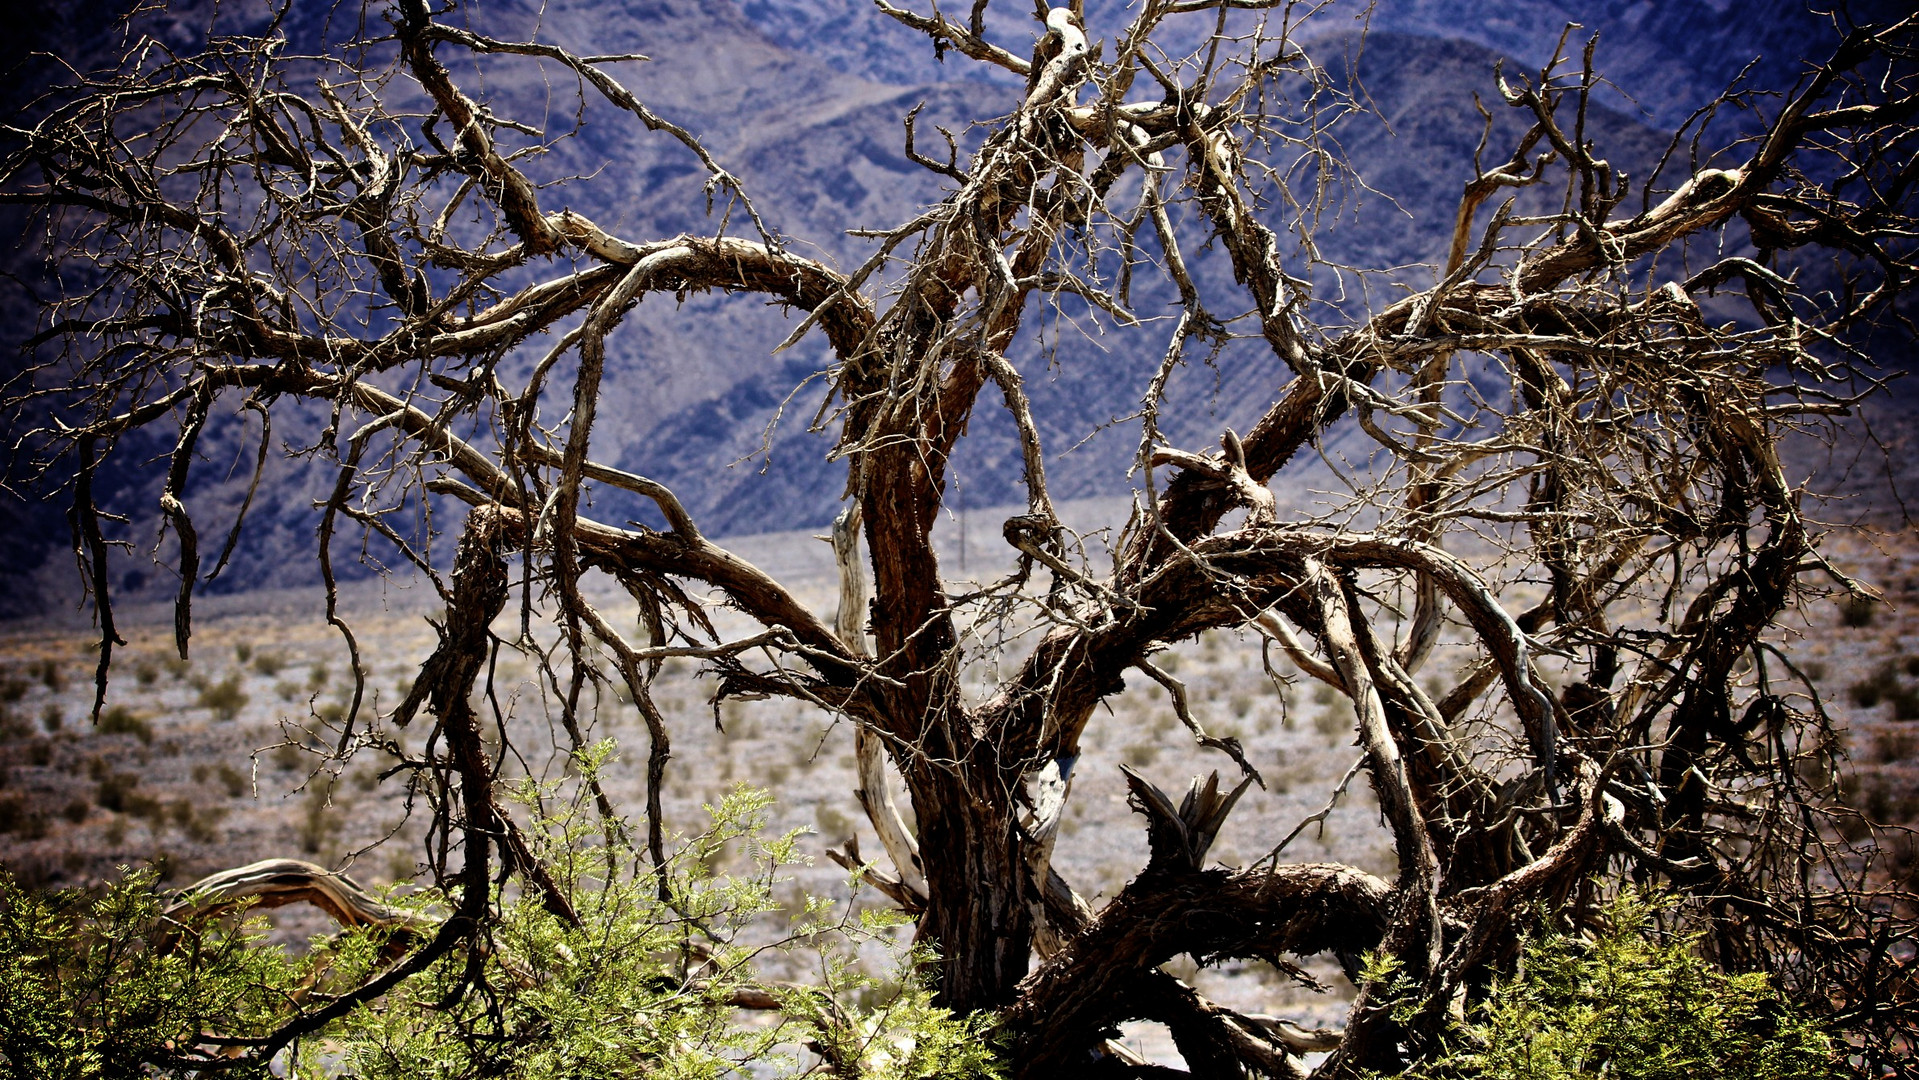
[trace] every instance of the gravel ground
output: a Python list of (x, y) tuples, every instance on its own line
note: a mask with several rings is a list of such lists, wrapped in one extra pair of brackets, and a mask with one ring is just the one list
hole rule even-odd
[[(171, 656), (171, 611), (152, 607), (121, 612), (129, 645), (118, 652), (103, 727), (89, 725), (93, 645), (84, 627), (56, 621), (0, 626), (0, 863), (25, 883), (55, 887), (96, 884), (124, 865), (155, 864), (172, 885), (263, 857), (294, 856), (346, 869), (369, 886), (408, 882), (417, 873), (422, 823), (395, 782), (380, 783), (370, 759), (326, 769), (303, 730), (342, 709), (351, 685), (346, 651), (310, 593), (282, 592), (207, 599), (199, 605), (190, 664)], [(774, 793), (773, 830), (805, 829), (813, 864), (795, 869), (789, 889), (870, 905), (873, 892), (850, 897), (846, 875), (820, 852), (854, 832), (869, 855), (882, 850), (855, 806), (852, 730), (824, 712), (782, 699), (709, 705), (713, 684), (680, 662), (656, 686), (675, 743), (665, 808), (673, 830), (697, 829), (704, 805), (742, 781)], [(1919, 820), (1919, 547), (1911, 533), (1842, 537), (1827, 546), (1837, 565), (1877, 585), (1887, 602), (1850, 610), (1832, 601), (1799, 611), (1780, 643), (1818, 681), (1848, 745), (1858, 805), (1882, 823)], [(1326, 801), (1358, 756), (1346, 715), (1328, 693), (1300, 683), (1280, 691), (1263, 671), (1257, 637), (1212, 632), (1169, 652), (1161, 663), (1186, 683), (1198, 719), (1215, 735), (1237, 735), (1266, 782), (1243, 799), (1212, 853), (1227, 867), (1256, 861)], [(1090, 727), (1058, 846), (1056, 866), (1095, 905), (1118, 890), (1146, 860), (1143, 822), (1127, 809), (1119, 764), (1129, 764), (1175, 794), (1195, 775), (1236, 769), (1225, 757), (1195, 746), (1158, 685), (1137, 676)], [(391, 708), (432, 646), (432, 590), (373, 581), (346, 596), (376, 706)], [(1184, 957), (1172, 965), (1222, 1002), (1315, 1025), (1338, 1025), (1352, 989), (1330, 961), (1307, 966), (1330, 990), (1314, 994), (1258, 964), (1195, 971)], [(1288, 860), (1335, 860), (1390, 874), (1391, 847), (1363, 777), (1354, 782), (1320, 828), (1308, 828), (1284, 854)], [(496, 670), (496, 698), (515, 718), (513, 772), (557, 776), (560, 761), (529, 657), (502, 649)], [(827, 546), (802, 533), (734, 540), (735, 550), (790, 582), (807, 603), (829, 616), (834, 599)], [(615, 800), (639, 808), (646, 735), (634, 709), (607, 695), (594, 712), (592, 736), (617, 739), (621, 755), (606, 777)], [(281, 936), (295, 941), (327, 928), (311, 911), (276, 911)], [(968, 524), (968, 559), (981, 562), (999, 517), (977, 512)], [(1118, 508), (1103, 502), (1073, 508), (1090, 526), (1113, 520)], [(1130, 1033), (1155, 1058), (1169, 1053), (1162, 1033), (1146, 1027)], [(623, 626), (635, 615), (607, 594), (605, 611)], [(949, 563), (958, 566), (957, 525), (944, 537)], [(746, 632), (737, 616), (721, 632)]]

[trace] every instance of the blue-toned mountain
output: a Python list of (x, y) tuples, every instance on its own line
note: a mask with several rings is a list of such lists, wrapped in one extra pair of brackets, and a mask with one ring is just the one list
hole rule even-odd
[[(1006, 113), (1020, 87), (1011, 76), (934, 49), (864, 0), (629, 0), (488, 0), (450, 15), (498, 37), (534, 36), (589, 53), (643, 52), (652, 60), (623, 66), (619, 74), (653, 109), (701, 137), (796, 248), (850, 267), (872, 248), (847, 230), (892, 226), (941, 196), (945, 180), (906, 159), (901, 117), (922, 101), (921, 131), (942, 124), (976, 140), (968, 124)], [(1786, 86), (1835, 31), (1790, 0), (1568, 3), (1542, 0), (1408, 0), (1377, 8), (1367, 23), (1331, 9), (1301, 35), (1321, 63), (1356, 74), (1371, 110), (1344, 121), (1334, 143), (1366, 185), (1344, 188), (1317, 239), (1329, 263), (1416, 267), (1438, 259), (1483, 128), (1473, 97), (1496, 103), (1495, 63), (1536, 67), (1550, 55), (1569, 21), (1600, 34), (1599, 66), (1625, 94), (1607, 94), (1588, 130), (1609, 155), (1643, 177), (1677, 123), (1743, 71), (1759, 85)], [(770, 351), (793, 325), (786, 313), (745, 298), (700, 295), (644, 302), (613, 339), (595, 453), (672, 484), (710, 531), (720, 535), (819, 525), (836, 510), (844, 469), (826, 460), (831, 434), (805, 431), (818, 403), (821, 347), (810, 340), (776, 357)], [(575, 84), (530, 64), (500, 65), (468, 87), (497, 112), (560, 133), (535, 169), (545, 178), (580, 177), (546, 195), (635, 240), (712, 229), (699, 166), (681, 146), (592, 101), (576, 130)], [(1066, 497), (1124, 492), (1138, 427), (1128, 423), (1163, 345), (1153, 333), (1100, 336), (1098, 318), (1058, 317), (1020, 359), (1054, 460), (1055, 493)], [(272, 463), (234, 563), (216, 588), (301, 584), (314, 579), (312, 502), (331, 484), (329, 467), (312, 458)], [(1283, 376), (1269, 352), (1239, 341), (1181, 376), (1168, 435), (1200, 444), (1263, 410)], [(62, 65), (18, 51), (29, 42), (83, 68), (106, 62), (126, 40), (98, 29), (111, 23), (109, 0), (63, 5), (36, 0), (14, 16), (10, 115), (31, 117), (23, 88), (55, 81)], [(65, 589), (71, 573), (60, 506), (7, 496), (1, 555), (17, 587), (0, 590), (0, 611), (27, 612)], [(997, 411), (982, 410), (956, 464), (963, 502), (983, 507), (1017, 500), (1020, 461), (1011, 427)], [(230, 519), (245, 490), (251, 431), (239, 420), (212, 425), (189, 502), (210, 523)], [(234, 30), (254, 17), (241, 5), (176, 0), (168, 12), (141, 14), (136, 26), (188, 49), (212, 26)], [(102, 492), (134, 520), (122, 533), (141, 552), (154, 545), (159, 474), (149, 467), (101, 477)], [(18, 342), (33, 333), (35, 299), (53, 287), (29, 242), (13, 256), (15, 286), (0, 290), (0, 337)], [(285, 26), (297, 48), (346, 37), (359, 23), (354, 4), (294, 3)], [(988, 33), (1017, 53), (1036, 37), (1030, 6), (1004, 2), (988, 9)], [(142, 554), (118, 566), (119, 583), (163, 593), (174, 588)], [(1225, 297), (1233, 291), (1225, 261), (1201, 250), (1193, 256), (1202, 287)], [(1086, 19), (1094, 37), (1112, 41), (1126, 5), (1092, 0)], [(1143, 282), (1133, 296), (1142, 319), (1162, 316), (1174, 297)], [(1494, 153), (1518, 133), (1518, 118), (1495, 106)], [(621, 520), (642, 507), (617, 502), (594, 511)], [(27, 494), (29, 478), (12, 469), (7, 482)], [(14, 432), (40, 417), (9, 417)]]

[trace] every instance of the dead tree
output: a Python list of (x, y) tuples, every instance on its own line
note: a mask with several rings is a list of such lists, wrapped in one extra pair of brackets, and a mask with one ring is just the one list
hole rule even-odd
[[(723, 165), (616, 81), (616, 58), (482, 36), (407, 0), (353, 48), (295, 61), (274, 37), (216, 38), (197, 56), (136, 49), (122, 70), (63, 90), (0, 168), (0, 199), (35, 209), (78, 292), (50, 310), (31, 394), (63, 402), (65, 420), (22, 443), (63, 486), (101, 625), (98, 684), (103, 695), (117, 638), (93, 481), (132, 432), (165, 430), (176, 444), (159, 509), (179, 540), (178, 648), (185, 655), (207, 547), (181, 496), (208, 418), (239, 405), (263, 417), (315, 403), (328, 418), (315, 446), (338, 470), (318, 538), (331, 622), (357, 648), (334, 599), (332, 562), (346, 532), (382, 535), (442, 588), (441, 641), (390, 722), (435, 724), (437, 752), (394, 764), (434, 779), (456, 910), (367, 986), (294, 1011), (260, 1058), (476, 939), (504, 864), (564, 916), (567, 901), (518, 838), (469, 702), (503, 610), (554, 621), (566, 647), (550, 689), (569, 734), (581, 739), (596, 681), (623, 683), (651, 735), (642, 844), (659, 860), (671, 734), (650, 695), (667, 657), (699, 657), (730, 695), (784, 695), (829, 708), (857, 725), (862, 802), (891, 862), (871, 874), (937, 951), (941, 1002), (1001, 1012), (1017, 1075), (1088, 1066), (1121, 1020), (1164, 1021), (1197, 1075), (1303, 1075), (1302, 1051), (1331, 1048), (1324, 1076), (1423, 1056), (1537, 913), (1638, 878), (1679, 889), (1723, 965), (1769, 971), (1832, 1012), (1873, 1064), (1911, 1037), (1912, 954), (1912, 900), (1876, 883), (1873, 844), (1841, 837), (1827, 721), (1775, 631), (1793, 604), (1836, 588), (1867, 595), (1825, 561), (1782, 442), (1834, 430), (1872, 379), (1858, 349), (1913, 281), (1913, 21), (1855, 29), (1783, 99), (1727, 96), (1762, 122), (1721, 146), (1689, 128), (1651, 176), (1628, 177), (1587, 134), (1594, 50), (1498, 83), (1525, 134), (1483, 155), (1433, 273), (1367, 311), (1316, 300), (1314, 285), (1363, 271), (1317, 262), (1314, 201), (1284, 162), (1338, 166), (1320, 132), (1361, 101), (1297, 40), (1304, 6), (1261, 0), (1147, 0), (1112, 41), (1089, 43), (1078, 4), (1043, 9), (1031, 57), (987, 39), (983, 22), (879, 5), (942, 48), (1026, 78), (1024, 94), (963, 161), (913, 157), (951, 181), (945, 199), (882, 231), (871, 259), (847, 272), (798, 254)], [(1165, 684), (1190, 730), (1253, 776), (1232, 740), (1206, 736), (1155, 652), (1212, 628), (1249, 628), (1345, 699), (1398, 861), (1389, 882), (1341, 865), (1267, 862), (1209, 869), (1204, 856), (1238, 793), (1198, 782), (1182, 804), (1130, 777), (1153, 843), (1150, 865), (1098, 912), (1050, 864), (1082, 737), (1129, 671)], [(609, 338), (642, 297), (710, 290), (755, 294), (802, 312), (788, 340), (824, 337), (846, 508), (833, 534), (844, 581), (836, 620), (711, 539), (663, 484), (609, 466), (593, 437)], [(1106, 571), (1071, 540), (1047, 491), (1047, 452), (1013, 356), (1038, 300), (1103, 312), (1116, 334), (1157, 335), (1164, 364), (1142, 392), (1136, 508)], [(733, 211), (711, 236), (624, 237), (564, 208), (524, 152), (545, 137), (464, 90), (453, 72), (533, 61), (578, 80), (596, 112), (681, 141)], [(965, 596), (950, 590), (932, 541), (954, 451), (976, 411), (1004, 408), (1020, 433), (1027, 507), (1004, 524), (1016, 572)], [(1160, 968), (1179, 953), (1202, 960), (1370, 951), (1395, 958), (1402, 981), (1362, 986), (1342, 1032), (1313, 1034), (1218, 1006)], [(1226, 335), (1257, 340), (1289, 371), (1255, 425), (1205, 448), (1168, 445), (1158, 415), (1171, 373)], [(1282, 517), (1268, 481), (1348, 426), (1377, 444), (1347, 506)], [(985, 624), (1039, 626), (986, 699), (962, 692)], [(595, 486), (649, 499), (667, 527), (616, 526), (581, 511)], [(445, 581), (447, 541), (394, 511), (431, 499), (467, 510)], [(581, 587), (605, 574), (639, 602), (641, 637), (613, 624)], [(716, 639), (696, 594), (708, 589), (764, 627), (743, 640)], [(1179, 299), (1170, 330), (1134, 311), (1130, 283), (1152, 277)], [(336, 733), (339, 752), (379, 753), (358, 693)], [(1201, 289), (1189, 260), (1203, 246), (1230, 263), (1233, 290)], [(1801, 281), (1819, 251), (1835, 253), (1842, 280)], [(914, 834), (886, 791), (895, 773), (912, 803)]]

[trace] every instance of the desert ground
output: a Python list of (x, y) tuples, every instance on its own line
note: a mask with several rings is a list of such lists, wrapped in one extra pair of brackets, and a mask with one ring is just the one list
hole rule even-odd
[[(175, 888), (213, 871), (268, 857), (296, 857), (344, 870), (366, 885), (409, 888), (422, 870), (424, 811), (370, 750), (341, 766), (324, 756), (320, 733), (344, 712), (354, 682), (342, 637), (324, 622), (317, 590), (206, 597), (197, 603), (190, 661), (173, 652), (171, 608), (150, 604), (117, 612), (128, 644), (117, 652), (101, 722), (89, 721), (97, 642), (82, 612), (0, 627), (0, 862), (23, 886), (92, 887), (128, 866), (152, 865)], [(675, 751), (664, 802), (671, 831), (698, 829), (705, 805), (739, 782), (771, 790), (775, 831), (810, 830), (802, 846), (814, 856), (783, 888), (861, 905), (885, 902), (873, 889), (855, 891), (822, 849), (856, 833), (867, 856), (882, 851), (855, 804), (852, 730), (823, 711), (785, 700), (709, 702), (715, 683), (682, 660), (663, 671), (654, 695), (668, 719)], [(1848, 755), (1852, 804), (1877, 823), (1919, 820), (1919, 533), (1909, 530), (1836, 534), (1825, 545), (1836, 566), (1876, 586), (1884, 602), (1866, 605), (1824, 601), (1795, 612), (1779, 643), (1819, 685)], [(1257, 861), (1327, 803), (1358, 760), (1349, 711), (1305, 678), (1278, 685), (1265, 671), (1256, 634), (1210, 633), (1171, 652), (1162, 663), (1187, 685), (1196, 716), (1213, 734), (1238, 736), (1265, 783), (1245, 796), (1212, 853), (1225, 866)], [(1122, 762), (1176, 793), (1196, 774), (1238, 771), (1223, 755), (1195, 746), (1158, 685), (1137, 677), (1088, 732), (1055, 864), (1097, 906), (1145, 863), (1145, 831), (1125, 803)], [(374, 579), (349, 585), (341, 600), (362, 649), (369, 717), (393, 708), (433, 646), (437, 600), (423, 582)], [(1329, 960), (1310, 969), (1329, 990), (1314, 994), (1268, 968), (1233, 965), (1197, 972), (1184, 957), (1185, 973), (1222, 1001), (1315, 1024), (1337, 1024), (1352, 989)], [(509, 775), (560, 776), (563, 762), (539, 687), (537, 658), (503, 646), (494, 669), (494, 700), (509, 720)], [(1391, 849), (1363, 775), (1351, 782), (1321, 823), (1304, 828), (1280, 857), (1290, 861), (1342, 860), (1381, 873), (1391, 869)], [(731, 541), (736, 551), (789, 582), (828, 618), (835, 598), (829, 547), (804, 531)], [(629, 814), (640, 809), (646, 731), (635, 709), (609, 690), (599, 699), (588, 738), (618, 741), (607, 783)], [(315, 912), (276, 910), (277, 934), (292, 943), (328, 929)], [(972, 562), (988, 561), (999, 519), (979, 512), (965, 534)], [(1901, 873), (1914, 873), (1913, 845), (1896, 842)], [(961, 566), (957, 524), (946, 535), (949, 565)], [(607, 595), (606, 610), (629, 627), (635, 614)], [(511, 608), (495, 632), (511, 641), (520, 628)], [(425, 722), (392, 736), (419, 747)], [(1273, 666), (1292, 674), (1275, 648)]]

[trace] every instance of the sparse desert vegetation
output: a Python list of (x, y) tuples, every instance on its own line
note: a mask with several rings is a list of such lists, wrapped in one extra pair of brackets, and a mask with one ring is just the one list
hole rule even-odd
[[(734, 5), (391, 4), (376, 19), (159, 0), (86, 65), (32, 51), (26, 65), (65, 77), (0, 132), (0, 201), (39, 253), (18, 309), (39, 322), (5, 391), (16, 478), (62, 506), (90, 622), (23, 626), (0, 668), (0, 974), (6, 974), (4, 1063), (128, 1062), (191, 1075), (761, 1075), (993, 1080), (1165, 1074), (1123, 1040), (1150, 1027), (1201, 1077), (1670, 1077), (1677, 1070), (1796, 1080), (1842, 1066), (1874, 1079), (1918, 1077), (1919, 892), (1912, 891), (1915, 533), (1865, 497), (1919, 469), (1887, 345), (1909, 345), (1919, 270), (1919, 14), (1854, 29), (1845, 10), (1807, 20), (1691, 5), (1741, 45), (1690, 106), (1621, 106), (1599, 38), (1558, 26), (1529, 63), (1365, 29), (1380, 5), (1194, 0), (874, 14), (985, 80), (923, 101), (754, 53), (781, 89), (735, 95), (716, 136), (652, 113), (645, 41), (738, 43)], [(53, 598), (44, 528), (5, 536), (41, 600)], [(1668, 5), (1632, 5), (1639, 46), (1665, 55)], [(1761, 37), (1804, 44), (1790, 73), (1746, 57)], [(680, 356), (696, 339), (735, 373), (708, 381)], [(271, 938), (246, 939), (250, 908), (273, 909)]]
[[(396, 789), (378, 783), (374, 758), (336, 778), (325, 771), (321, 731), (344, 716), (341, 645), (324, 625), (288, 626), (249, 613), (241, 600), (202, 627), (210, 656), (228, 636), (247, 638), (255, 661), (196, 688), (184, 679), (115, 679), (99, 726), (87, 722), (89, 683), (68, 679), (58, 691), (30, 673), (43, 652), (83, 658), (87, 638), (12, 627), (3, 661), (25, 687), (7, 715), (55, 710), (76, 719), (44, 735), (15, 724), (0, 752), (0, 862), (26, 882), (50, 886), (93, 885), (111, 878), (119, 864), (150, 865), (175, 884), (230, 865), (281, 855), (316, 859), (374, 883), (412, 879), (426, 857)], [(1852, 828), (1919, 825), (1919, 723), (1898, 706), (1919, 676), (1919, 538), (1898, 533), (1839, 550), (1858, 559), (1846, 568), (1891, 583), (1872, 620), (1859, 625), (1842, 603), (1812, 608), (1780, 638), (1783, 654), (1817, 680), (1846, 742)], [(851, 733), (825, 713), (783, 701), (724, 701), (715, 727), (709, 679), (662, 695), (657, 702), (674, 734), (675, 766), (665, 793), (669, 820), (690, 823), (740, 780), (773, 790), (772, 830), (807, 829), (812, 866), (795, 868), (798, 887), (816, 895), (846, 897), (844, 873), (821, 856), (825, 846), (856, 835), (864, 851), (879, 848), (855, 801)], [(1213, 850), (1225, 866), (1258, 859), (1326, 803), (1359, 754), (1345, 700), (1324, 685), (1276, 684), (1261, 665), (1258, 641), (1215, 630), (1167, 656), (1189, 689), (1195, 714), (1215, 733), (1238, 735), (1266, 784), (1247, 795)], [(1160, 687), (1141, 679), (1110, 701), (1110, 722), (1092, 725), (1056, 858), (1096, 903), (1136, 874), (1146, 855), (1145, 839), (1117, 768), (1125, 763), (1170, 786), (1220, 767), (1222, 756), (1193, 744)], [(1351, 991), (1330, 960), (1308, 969), (1334, 992), (1315, 995), (1262, 964), (1236, 962), (1191, 973), (1211, 997), (1243, 1007), (1336, 1023)], [(1333, 811), (1294, 838), (1287, 856), (1336, 860), (1391, 874), (1392, 846), (1362, 779), (1350, 785)], [(616, 799), (638, 800), (646, 731), (630, 701), (608, 692), (589, 732), (622, 744), (605, 782)], [(425, 655), (433, 636), (419, 607), (364, 616), (359, 621), (371, 655)], [(533, 666), (502, 663), (497, 694), (515, 707), (534, 707)], [(128, 631), (155, 671), (170, 628), (157, 609)], [(813, 602), (830, 607), (830, 584), (822, 550), (802, 577)], [(274, 913), (293, 940), (326, 924), (305, 908)], [(1886, 870), (1919, 885), (1919, 858), (1894, 843)], [(402, 670), (395, 692), (369, 686), (379, 709), (390, 709), (410, 680)], [(275, 688), (290, 670), (306, 676), (292, 701)], [(768, 549), (811, 542), (797, 535), (763, 540)], [(676, 659), (672, 675), (690, 679), (694, 664)], [(381, 731), (399, 747), (417, 733)], [(267, 671), (256, 663), (263, 654), (282, 658)]]

